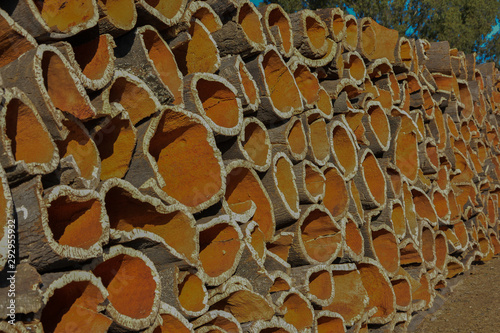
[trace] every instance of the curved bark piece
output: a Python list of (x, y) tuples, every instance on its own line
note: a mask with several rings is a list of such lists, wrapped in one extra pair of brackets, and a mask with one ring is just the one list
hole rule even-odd
[(108, 33), (114, 37), (117, 37), (126, 33), (134, 28), (137, 22), (137, 13), (134, 0), (122, 0), (118, 1), (106, 0), (98, 0), (97, 3), (99, 10), (99, 17), (98, 26), (100, 35)]
[(419, 161), (420, 168), (424, 175), (437, 173), (439, 166), (439, 161), (438, 150), (436, 146), (435, 142), (432, 138), (426, 137), (424, 141), (420, 143), (418, 147)]
[(417, 136), (415, 132), (404, 132), (400, 130), (396, 135), (396, 139), (394, 141), (394, 163), (409, 182), (413, 183), (417, 178), (419, 163), (418, 152), (418, 148)]
[(137, 132), (135, 128), (128, 118), (128, 114), (123, 111), (113, 118), (106, 118), (99, 124), (93, 128), (91, 135), (98, 149), (101, 160), (101, 180), (106, 180), (115, 177), (120, 178), (124, 177), (128, 170), (130, 163), (137, 141), (136, 136)]
[(324, 166), (328, 161), (330, 157), (330, 147), (328, 138), (327, 127), (325, 119), (321, 117), (321, 112), (316, 109), (305, 112), (301, 116), (308, 144), (308, 148), (306, 158), (311, 161), (320, 166)]
[(92, 271), (102, 282), (109, 294), (108, 298), (109, 302), (106, 312), (114, 320), (114, 324), (122, 329), (139, 330), (149, 327), (155, 322), (159, 311), (161, 290), (160, 277), (152, 261), (139, 251), (119, 245), (110, 248), (106, 251), (101, 259), (95, 261), (91, 266)]
[(453, 71), (452, 70), (450, 55), (450, 45), (446, 40), (441, 42), (435, 42), (429, 43), (429, 47), (425, 53), (428, 59), (425, 63), (425, 65), (430, 72), (433, 73), (437, 72), (442, 73), (447, 75), (451, 75)]
[(194, 19), (198, 19), (207, 29), (211, 33), (212, 33), (222, 28), (223, 24), (218, 14), (214, 10), (208, 2), (202, 1), (190, 2), (184, 14), (184, 21), (188, 22)]
[(403, 275), (395, 275), (391, 280), (392, 288), (393, 288), (396, 300), (396, 310), (401, 311), (407, 311), (411, 309), (412, 301), (411, 285), (408, 277)]
[(359, 189), (361, 201), (364, 207), (368, 209), (382, 209), (386, 203), (386, 184), (384, 176), (375, 156), (369, 149), (364, 149), (359, 151), (358, 159), (360, 161), (358, 172), (354, 178), (355, 185)]
[(329, 36), (336, 42), (341, 42), (345, 38), (346, 32), (346, 22), (344, 18), (344, 12), (340, 8), (336, 7), (337, 8), (329, 8), (319, 9), (315, 11), (315, 12), (325, 23), (329, 30)]
[(18, 181), (25, 177), (40, 174), (47, 174), (53, 171), (57, 166), (59, 157), (57, 148), (35, 107), (26, 95), (20, 90), (16, 88), (4, 90), (2, 98), (3, 100), (0, 106), (0, 147), (3, 153), (0, 159), (3, 168), (7, 170), (8, 175)]
[(342, 173), (346, 181), (352, 179), (358, 170), (358, 148), (351, 130), (341, 120), (335, 119), (328, 124), (328, 133), (331, 150), (331, 155), (335, 164)]
[[(265, 265), (266, 269), (274, 274), (278, 272), (289, 275), (291, 272), (291, 265), (287, 261), (288, 256), (290, 248), (292, 244), (295, 235), (291, 232), (283, 232), (283, 231), (273, 237), (273, 239), (266, 244), (266, 260)], [(282, 281), (278, 283), (281, 287), (283, 285)], [(288, 286), (291, 286), (291, 281), (290, 283), (286, 282)], [(286, 288), (282, 290), (289, 290), (289, 288)], [(274, 287), (272, 285), (271, 289)]]
[(352, 79), (357, 85), (361, 85), (364, 81), (367, 75), (366, 67), (363, 60), (360, 54), (354, 51), (342, 54), (343, 62), (343, 69), (342, 78)]
[(347, 212), (349, 208), (349, 195), (345, 180), (344, 179), (336, 167), (333, 164), (329, 163), (322, 168), (325, 179), (325, 193), (323, 199), (323, 204), (331, 214), (333, 218), (337, 220), (343, 217)]
[(218, 75), (220, 75), (231, 83), (237, 89), (237, 96), (240, 100), (243, 108), (243, 113), (249, 113), (257, 110), (260, 100), (260, 96), (258, 87), (245, 65), (241, 57), (239, 55), (235, 56), (229, 56), (222, 59)]
[(196, 73), (188, 75), (184, 79), (184, 88), (183, 97), (186, 109), (201, 115), (211, 128), (216, 135), (235, 136), (241, 131), (243, 116), (241, 103), (237, 95), (237, 90), (231, 83), (222, 77), (214, 74), (204, 73)]
[(446, 265), (447, 273), (446, 278), (450, 279), (464, 272), (465, 270), (464, 264), (459, 260), (456, 258), (452, 256), (448, 255), (446, 261)]
[(256, 82), (260, 92), (261, 98), (261, 102), (257, 111), (257, 118), (267, 125), (274, 122), (290, 118), (294, 113), (298, 113), (302, 111), (303, 107), (299, 90), (293, 76), (277, 50), (274, 46), (267, 46), (265, 50), (255, 59), (247, 63), (247, 67)]
[(242, 129), (235, 141), (227, 150), (223, 152), (223, 158), (225, 161), (237, 159), (249, 161), (255, 170), (261, 172), (265, 172), (271, 166), (272, 146), (270, 141), (269, 134), (264, 124), (254, 117), (243, 118)]
[(200, 274), (207, 285), (212, 286), (219, 285), (228, 279), (236, 270), (242, 254), (244, 244), (242, 240), (243, 236), (237, 224), (227, 215), (223, 215), (197, 227), (199, 235), (199, 258), (201, 266)]
[(401, 266), (419, 265), (423, 263), (422, 253), (421, 249), (417, 244), (412, 238), (406, 238), (399, 244), (400, 258), (400, 262)]
[(326, 91), (322, 86), (320, 86), (318, 94), (318, 99), (315, 104), (315, 106), (321, 113), (323, 118), (327, 120), (331, 120), (333, 118), (334, 114), (334, 110), (332, 101), (330, 97)]
[[(60, 171), (59, 182), (64, 185), (68, 185), (75, 188), (96, 188), (100, 180), (101, 165), (101, 161), (98, 149), (90, 134), (81, 121), (74, 117), (66, 114), (67, 118), (62, 122), (69, 132), (65, 140), (60, 141), (56, 141), (61, 159), (60, 164)], [(69, 165), (70, 171), (65, 170)]]
[(410, 40), (404, 37), (400, 37), (394, 52), (395, 58), (395, 62), (394, 66), (396, 72), (404, 72), (413, 71), (418, 74), (419, 70), (418, 69), (418, 63), (417, 59), (416, 54), (412, 45), (414, 45), (414, 40)]
[(374, 154), (378, 154), (389, 149), (391, 138), (391, 131), (387, 115), (379, 102), (373, 102), (369, 101), (366, 106), (366, 114), (362, 117), (362, 122), (365, 129), (365, 136), (369, 142), (368, 146)]
[(157, 322), (148, 329), (143, 332), (148, 333), (170, 333), (168, 332), (177, 333), (194, 333), (193, 326), (186, 318), (173, 307), (161, 301), (159, 308)]
[(363, 257), (365, 252), (364, 245), (364, 239), (359, 227), (354, 219), (351, 214), (348, 213), (345, 219), (340, 221), (342, 230), (344, 230), (345, 235), (345, 239), (342, 258), (341, 262), (355, 262), (360, 261)]
[(321, 333), (345, 333), (346, 331), (343, 318), (340, 314), (325, 310), (323, 311), (316, 311), (315, 316), (314, 332)]
[(220, 56), (216, 42), (210, 32), (201, 21), (195, 19), (190, 22), (190, 26), (187, 32), (181, 33), (173, 40), (169, 43), (175, 56), (180, 70), (184, 75), (200, 72), (214, 73), (219, 69), (220, 63)]
[(320, 306), (325, 306), (331, 303), (335, 294), (334, 284), (330, 268), (326, 265), (313, 265), (309, 266), (303, 266), (292, 268), (291, 276), (296, 288), (300, 291), (314, 304)]
[(252, 218), (258, 225), (264, 236), (264, 241), (269, 241), (273, 237), (275, 230), (275, 225), (273, 211), (273, 205), (256, 172), (252, 169), (250, 164), (246, 162), (232, 162), (227, 166), (226, 171), (227, 172), (225, 198), (223, 205), (227, 211), (231, 211), (237, 214), (242, 214), (249, 210), (253, 204), (256, 208)]
[(325, 188), (326, 178), (321, 170), (316, 165), (309, 161), (305, 160), (295, 165), (293, 169), (295, 175), (300, 204), (312, 204), (319, 203), (325, 197)]
[(411, 190), (411, 186), (405, 181), (403, 184), (403, 200), (406, 220), (407, 222), (407, 229), (415, 242), (418, 244), (419, 242), (418, 238), (419, 226), (418, 226), (413, 197)]
[(80, 119), (84, 120), (94, 117), (96, 113), (85, 90), (68, 62), (57, 48), (47, 45), (41, 45), (36, 49), (29, 51), (21, 58), (0, 69), (5, 87), (22, 87), (22, 91), (27, 94), (43, 120), (48, 130), (55, 139), (64, 139), (67, 133), (62, 124), (63, 115), (62, 111), (71, 114)]
[(292, 117), (291, 119), (284, 123), (275, 127), (268, 129), (270, 140), (274, 151), (283, 151), (292, 161), (297, 162), (304, 160), (307, 153), (307, 140), (303, 123), (298, 117)]
[(327, 53), (328, 49), (327, 39), (328, 33), (328, 28), (318, 15), (316, 15), (313, 11), (305, 9), (290, 15), (292, 25), (294, 45), (297, 50), (303, 55), (308, 58), (315, 59), (323, 57)]
[(390, 227), (390, 229), (394, 231), (394, 234), (399, 241), (405, 238), (407, 225), (406, 220), (404, 205), (399, 199), (391, 199), (386, 206), (379, 215), (372, 218), (371, 224), (373, 225), (384, 224)]
[(274, 219), (277, 227), (289, 224), (289, 223), (298, 219), (300, 215), (299, 198), (297, 187), (295, 181), (295, 176), (293, 172), (293, 165), (289, 158), (284, 153), (280, 152), (274, 155), (271, 166), (262, 180), (264, 186), (268, 192), (270, 197), (273, 202), (274, 214)]
[(440, 272), (444, 273), (446, 268), (445, 266), (446, 262), (446, 257), (448, 253), (447, 239), (446, 234), (442, 231), (439, 230), (434, 233), (435, 239), (434, 241), (435, 245), (436, 263), (436, 267)]
[[(4, 249), (8, 249), (9, 232), (7, 227), (9, 223), (12, 224), (13, 218), (13, 202), (11, 193), (5, 172), (1, 166), (0, 168), (0, 210), (1, 214), (0, 223), (0, 246)], [(3, 270), (7, 262), (8, 258), (8, 252), (2, 251), (0, 254), (0, 270)], [(18, 232), (20, 232), (20, 228), (18, 224)]]
[(160, 30), (166, 29), (175, 25), (181, 20), (187, 4), (188, 0), (177, 0), (173, 1), (163, 0), (136, 0), (136, 9), (138, 14), (139, 22), (147, 22), (147, 24), (151, 24)]
[(220, 310), (231, 313), (236, 319), (240, 323), (259, 320), (270, 320), (274, 314), (274, 309), (267, 299), (244, 286), (249, 283), (246, 279), (235, 277), (232, 281), (228, 281), (223, 285), (214, 290), (212, 296), (209, 300), (210, 308), (212, 310)]
[(100, 185), (100, 195), (104, 201), (110, 224), (110, 239), (121, 242), (131, 242), (142, 238), (165, 244), (170, 255), (169, 260), (164, 253), (161, 262), (172, 262), (184, 260), (193, 265), (198, 264), (198, 236), (193, 216), (174, 205), (166, 206), (158, 199), (143, 194), (128, 182), (117, 178), (111, 178)]
[(331, 214), (321, 205), (314, 204), (309, 206), (302, 214), (299, 220), (291, 226), (286, 229), (289, 232), (294, 232), (294, 237), (288, 255), (287, 260), (292, 266), (329, 264), (338, 257), (342, 250), (344, 239), (344, 234), (341, 230), (340, 226), (336, 223)]
[(345, 15), (344, 17), (346, 28), (345, 38), (343, 38), (342, 42), (345, 49), (349, 51), (353, 51), (356, 50), (358, 43), (358, 24), (356, 18), (352, 15)]
[(435, 235), (433, 229), (426, 223), (422, 225), (421, 230), (420, 236), (421, 240), (421, 244), (422, 256), (427, 267), (431, 268), (435, 267), (436, 261)]
[(255, 333), (298, 333), (297, 329), (293, 326), (280, 317), (274, 316), (271, 320), (267, 321), (260, 320), (253, 322), (248, 332)]
[(230, 21), (224, 24), (222, 28), (214, 32), (212, 36), (216, 43), (221, 56), (234, 55), (238, 54), (243, 58), (247, 58), (258, 53), (263, 51), (266, 47), (266, 40), (261, 23), (261, 15), (250, 1), (242, 1), (238, 6), (237, 12), (235, 16), (234, 21)]
[(334, 41), (327, 37), (325, 41), (326, 43), (326, 51), (325, 55), (319, 58), (310, 58), (306, 56), (296, 49), (294, 51), (293, 57), (298, 58), (299, 61), (311, 68), (321, 68), (331, 63), (334, 59), (337, 54), (338, 45)]
[(369, 297), (363, 283), (360, 272), (356, 268), (355, 264), (342, 264), (338, 265), (332, 265), (332, 275), (335, 287), (335, 296), (333, 300), (328, 306), (322, 307), (322, 309), (338, 313), (343, 317), (346, 326), (352, 326), (362, 318), (369, 301)]
[[(208, 126), (201, 117), (189, 112), (173, 107), (165, 107), (158, 116), (154, 118), (148, 126), (143, 138), (140, 152), (136, 149), (135, 155), (127, 174), (127, 180), (137, 187), (156, 194), (164, 201), (170, 204), (178, 203), (184, 205), (190, 213), (202, 211), (218, 201), (224, 195), (225, 181), (225, 171), (220, 153), (216, 147), (214, 137)], [(154, 170), (154, 178), (145, 178), (143, 174), (146, 168)]]
[(17, 207), (25, 207), (30, 213), (18, 217), (19, 239), (20, 250), (19, 257), (22, 259), (26, 258), (38, 270), (42, 272), (72, 265), (76, 262), (80, 262), (100, 256), (102, 252), (102, 246), (108, 242), (109, 232), (109, 224), (103, 203), (97, 192), (90, 190), (76, 190), (64, 185), (53, 187), (51, 192), (42, 197), (42, 184), (39, 176), (12, 189), (12, 197)]
[(299, 292), (293, 288), (290, 290), (282, 293), (275, 302), (276, 305), (283, 314), (283, 319), (296, 328), (298, 332), (307, 332), (313, 326), (314, 320), (314, 311), (312, 306), (308, 300)]
[(418, 219), (421, 220), (425, 219), (429, 221), (432, 226), (436, 225), (438, 221), (438, 218), (434, 207), (431, 201), (425, 192), (415, 187), (411, 189), (412, 196), (416, 214)]
[(232, 314), (228, 312), (219, 310), (212, 310), (192, 322), (193, 327), (195, 328), (197, 333), (204, 333), (217, 332), (217, 330), (223, 330), (229, 332), (242, 333), (242, 330), (240, 324)]
[(389, 279), (380, 264), (371, 259), (367, 258), (356, 265), (358, 269), (365, 288), (369, 297), (369, 307), (377, 307), (377, 312), (369, 319), (369, 323), (378, 324), (382, 324), (389, 323), (395, 315), (396, 300), (393, 288)]
[(117, 47), (115, 52), (116, 58), (115, 62), (117, 69), (123, 69), (138, 77), (144, 81), (162, 104), (172, 102), (177, 105), (182, 105), (182, 75), (178, 68), (176, 59), (168, 45), (154, 28), (150, 26), (143, 26), (138, 28), (132, 33), (128, 34), (117, 40)]
[(262, 15), (261, 22), (268, 42), (276, 46), (283, 57), (291, 57), (294, 51), (292, 25), (288, 15), (279, 4), (272, 4), (272, 3), (266, 6), (258, 8)]
[(319, 91), (320, 87), (319, 81), (316, 75), (312, 73), (310, 69), (306, 65), (302, 63), (296, 58), (294, 58), (298, 60), (293, 61), (293, 60), (288, 63), (288, 66), (293, 74), (295, 80), (302, 96), (303, 102), (305, 108), (313, 108), (319, 98)]
[(100, 110), (100, 113), (114, 117), (120, 108), (112, 107), (113, 103), (118, 103), (127, 111), (130, 120), (135, 126), (144, 119), (150, 116), (161, 108), (161, 104), (147, 84), (138, 77), (123, 70), (116, 70), (113, 78), (109, 85), (102, 91), (99, 97), (93, 100), (93, 104)]
[(109, 294), (99, 279), (89, 272), (75, 270), (64, 274), (48, 284), (47, 288), (43, 294), (43, 298), (45, 305), (41, 313), (40, 321), (44, 331), (51, 332), (66, 332), (69, 330), (74, 330), (75, 326), (82, 330), (94, 332), (107, 332), (112, 323), (112, 319), (100, 313), (107, 308), (105, 301)]
[(98, 9), (94, 1), (89, 2), (81, 0), (67, 4), (63, 1), (59, 0), (52, 0), (39, 3), (31, 0), (22, 0), (10, 3), (1, 6), (9, 13), (13, 20), (23, 27), (30, 35), (42, 41), (47, 41), (51, 39), (62, 39), (67, 38), (87, 29), (94, 27), (97, 23), (99, 18)]
[(0, 30), (2, 31), (2, 35), (0, 38), (0, 48), (2, 51), (2, 57), (0, 60), (0, 68), (15, 60), (28, 51), (37, 47), (37, 42), (27, 31), (18, 24), (4, 11), (0, 9)]
[(359, 41), (358, 48), (363, 56), (371, 60), (382, 58), (387, 58), (391, 63), (395, 63), (395, 54), (399, 39), (399, 35), (397, 31), (392, 29), (387, 28), (379, 24), (374, 20), (370, 18), (362, 18), (358, 24), (359, 30)]
[(388, 277), (394, 277), (400, 266), (400, 252), (398, 248), (399, 243), (393, 230), (384, 224), (380, 225), (371, 225), (371, 223), (365, 225), (368, 233), (365, 237), (365, 242), (369, 242), (365, 247), (365, 256), (371, 257), (376, 260), (377, 260), (387, 273)]

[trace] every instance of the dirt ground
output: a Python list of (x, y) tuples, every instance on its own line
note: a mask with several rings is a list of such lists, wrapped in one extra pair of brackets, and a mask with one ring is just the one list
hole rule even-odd
[(454, 287), (453, 293), (448, 296), (445, 302), (439, 310), (432, 314), (429, 314), (414, 332), (419, 333), (446, 333), (450, 332), (469, 333), (491, 333), (500, 332), (500, 258), (498, 257), (482, 265), (473, 265), (470, 276), (466, 277)]

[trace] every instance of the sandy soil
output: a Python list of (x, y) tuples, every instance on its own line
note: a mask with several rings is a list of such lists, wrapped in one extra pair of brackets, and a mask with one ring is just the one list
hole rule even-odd
[(471, 275), (465, 278), (455, 287), (453, 292), (439, 310), (432, 314), (428, 315), (425, 319), (414, 332), (421, 333), (446, 333), (450, 332), (465, 333), (491, 333), (500, 332), (500, 256), (482, 265), (473, 265), (471, 269)]

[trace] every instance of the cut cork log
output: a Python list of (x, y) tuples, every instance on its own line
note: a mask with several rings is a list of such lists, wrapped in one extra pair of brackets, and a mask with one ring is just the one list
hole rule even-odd
[(356, 264), (365, 288), (369, 297), (368, 307), (377, 307), (377, 310), (369, 320), (370, 323), (377, 324), (384, 324), (390, 322), (394, 316), (396, 311), (396, 298), (390, 281), (380, 264), (373, 259), (365, 258), (361, 262)]
[(328, 28), (329, 32), (329, 36), (336, 42), (341, 42), (345, 38), (346, 32), (346, 22), (344, 18), (344, 12), (340, 8), (336, 7), (337, 8), (329, 8), (319, 9), (314, 12), (324, 21), (324, 22)]
[(346, 29), (345, 36), (342, 40), (342, 43), (345, 49), (349, 50), (347, 51), (355, 51), (358, 44), (358, 24), (356, 18), (352, 15), (345, 15), (344, 18)]
[(320, 86), (319, 81), (316, 75), (312, 73), (310, 69), (296, 58), (293, 58), (298, 60), (288, 62), (288, 65), (293, 74), (295, 80), (302, 96), (303, 102), (305, 108), (313, 108), (319, 98), (319, 92)]
[(320, 17), (310, 10), (305, 9), (290, 15), (292, 25), (294, 44), (295, 48), (303, 55), (308, 58), (315, 59), (323, 57), (327, 53), (328, 49), (327, 37), (329, 32), (327, 27)]
[(215, 331), (219, 331), (241, 333), (242, 331), (240, 324), (232, 314), (228, 312), (220, 310), (212, 310), (192, 322), (193, 327), (196, 329), (196, 332), (203, 333), (207, 333)]
[(59, 42), (55, 44), (64, 55), (72, 66), (78, 78), (85, 88), (96, 91), (105, 87), (113, 77), (115, 59), (113, 50), (116, 45), (111, 35), (107, 34), (103, 34), (89, 41), (73, 46), (67, 42)]
[(216, 135), (233, 136), (237, 135), (241, 131), (243, 116), (241, 103), (237, 95), (237, 90), (231, 83), (222, 77), (214, 74), (204, 73), (195, 73), (187, 76), (184, 79), (183, 97), (186, 109), (202, 116)]
[[(106, 312), (113, 320), (113, 325), (114, 329), (142, 330), (152, 325), (158, 316), (161, 291), (160, 278), (156, 269), (152, 261), (139, 251), (119, 245), (110, 248), (104, 253), (103, 257), (94, 261), (90, 266), (93, 273), (99, 278), (109, 294), (108, 298), (109, 302)], [(128, 292), (123, 292), (125, 287)]]
[(62, 124), (63, 115), (61, 111), (71, 114), (79, 119), (86, 120), (95, 116), (96, 112), (95, 108), (90, 104), (90, 100), (83, 86), (69, 63), (57, 48), (47, 45), (42, 45), (35, 49), (29, 51), (22, 57), (6, 66), (2, 67), (0, 71), (3, 78), (4, 87), (19, 87), (30, 99), (40, 115), (51, 135), (56, 139), (64, 139), (67, 133)]
[[(5, 172), (0, 166), (0, 169), (0, 208), (1, 213), (0, 226), (0, 245), (4, 248), (8, 248), (9, 232), (10, 229), (6, 227), (10, 224), (11, 226), (13, 222), (13, 204), (12, 197)], [(0, 269), (4, 269), (8, 259), (8, 253), (2, 252), (0, 255)]]
[(248, 284), (249, 284), (248, 280), (240, 277), (233, 277), (233, 278), (217, 288), (213, 290), (209, 302), (211, 310), (222, 310), (233, 315), (240, 324), (242, 323), (260, 320), (267, 320), (271, 319), (275, 311), (268, 299), (254, 292)]
[[(143, 194), (128, 182), (117, 178), (111, 178), (100, 185), (100, 194), (104, 201), (110, 225), (110, 238), (117, 242), (123, 243), (144, 240), (144, 242), (162, 243), (166, 249), (162, 255), (161, 264), (183, 260), (194, 266), (198, 264), (197, 256), (199, 251), (198, 246), (198, 236), (195, 226), (195, 221), (192, 215), (174, 205), (166, 206), (158, 199)], [(158, 265), (161, 261), (155, 261)]]
[(334, 163), (343, 175), (345, 180), (347, 181), (353, 178), (356, 173), (358, 168), (357, 151), (359, 149), (355, 141), (354, 136), (351, 130), (345, 123), (338, 119), (335, 119), (328, 124), (328, 134), (331, 151), (331, 156)]
[(297, 162), (302, 161), (305, 157), (307, 153), (307, 139), (302, 121), (297, 117), (292, 117), (290, 120), (268, 130), (269, 135), (273, 151), (283, 151), (292, 161)]
[(271, 166), (272, 147), (267, 129), (257, 118), (251, 117), (245, 117), (243, 120), (242, 129), (241, 131), (234, 141), (230, 143), (230, 147), (226, 150), (222, 152), (223, 158), (227, 162), (236, 159), (245, 160), (251, 163), (255, 171), (264, 172)]
[(327, 130), (327, 127), (325, 119), (321, 117), (321, 113), (316, 109), (315, 109), (304, 112), (301, 116), (307, 140), (308, 146), (306, 158), (316, 164), (322, 166), (326, 164), (330, 158), (330, 149)]
[(75, 270), (61, 275), (53, 280), (43, 281), (47, 286), (43, 294), (44, 307), (39, 315), (40, 321), (44, 331), (57, 332), (65, 332), (74, 329), (75, 325), (80, 328), (89, 331), (106, 333), (112, 324), (113, 320), (101, 312), (107, 308), (106, 301), (109, 295), (100, 279), (96, 278), (92, 273), (84, 271)]
[(313, 326), (314, 318), (314, 311), (312, 306), (305, 296), (297, 290), (293, 288), (288, 291), (277, 294), (279, 296), (275, 302), (280, 311), (284, 313), (283, 318), (286, 322), (290, 324), (296, 328), (298, 332), (305, 332)]
[(216, 147), (213, 135), (205, 121), (199, 116), (175, 107), (166, 107), (148, 124), (144, 134), (140, 133), (139, 143), (125, 179), (145, 191), (159, 196), (164, 201), (170, 204), (178, 203), (183, 205), (191, 212), (198, 212), (207, 208), (220, 200), (224, 193), (225, 187), (225, 171), (220, 152)]
[(315, 311), (315, 318), (314, 329), (313, 327), (314, 332), (323, 333), (329, 332), (340, 333), (345, 333), (346, 329), (343, 318), (340, 314), (330, 311), (325, 310), (321, 311)]
[(211, 5), (204, 1), (198, 1), (189, 3), (189, 4), (185, 11), (183, 20), (187, 25), (190, 20), (198, 19), (205, 26), (210, 33), (212, 33), (222, 28), (223, 24), (218, 14), (214, 10)]
[(134, 0), (122, 0), (118, 1), (100, 0), (97, 2), (99, 13), (99, 17), (98, 26), (100, 35), (108, 33), (114, 37), (117, 37), (126, 33), (134, 28), (137, 22), (137, 13)]
[(337, 168), (332, 164), (328, 162), (322, 169), (325, 179), (325, 191), (322, 203), (336, 220), (342, 218), (347, 212), (349, 208), (349, 202), (350, 200), (348, 188), (345, 180)]
[(101, 164), (101, 159), (96, 145), (90, 134), (84, 126), (82, 122), (74, 117), (67, 115), (65, 120), (63, 120), (63, 124), (67, 129), (69, 133), (65, 140), (56, 141), (61, 159), (60, 165), (60, 169), (56, 170), (56, 174), (58, 174), (58, 179), (61, 184), (68, 185), (77, 188), (96, 188), (100, 180)]
[(257, 111), (257, 118), (267, 125), (282, 120), (290, 118), (294, 113), (298, 113), (302, 111), (303, 107), (299, 90), (293, 76), (277, 50), (274, 46), (267, 46), (264, 52), (260, 54), (257, 58), (247, 63), (247, 67), (257, 84), (261, 97), (261, 102)]
[(230, 278), (237, 268), (243, 249), (242, 233), (234, 220), (228, 215), (221, 215), (206, 223), (202, 224), (197, 227), (199, 235), (199, 247), (200, 273), (207, 285), (212, 286), (216, 286), (221, 284)]
[(362, 55), (370, 60), (381, 58), (387, 58), (391, 64), (395, 62), (395, 54), (399, 39), (398, 31), (384, 27), (371, 18), (363, 18), (358, 23), (359, 38), (358, 49)]
[(279, 4), (274, 4), (272, 3), (263, 7), (259, 6), (259, 10), (262, 16), (261, 20), (263, 29), (269, 43), (275, 45), (283, 57), (291, 57), (294, 51), (292, 25), (288, 15)]
[(365, 256), (375, 259), (383, 268), (389, 277), (394, 277), (400, 266), (400, 253), (398, 247), (398, 240), (393, 230), (388, 226), (384, 224), (374, 225), (372, 223), (368, 223), (363, 226), (362, 230), (366, 233), (364, 234), (365, 244)]
[[(130, 120), (127, 113), (123, 111), (112, 118), (106, 118), (93, 128), (91, 134), (92, 138), (95, 143), (100, 155), (101, 163), (101, 180), (106, 180), (114, 177), (123, 178), (127, 172), (136, 144), (136, 136), (137, 132)], [(114, 105), (121, 107), (118, 103)]]
[(63, 1), (57, 0), (46, 1), (42, 3), (34, 2), (30, 0), (21, 0), (14, 2), (10, 2), (2, 4), (2, 8), (20, 25), (27, 30), (29, 34), (41, 41), (47, 41), (53, 39), (62, 39), (67, 38), (87, 29), (94, 27), (98, 23), (99, 15), (97, 6), (95, 1), (90, 2), (81, 0), (67, 4)]
[(117, 47), (115, 51), (116, 58), (115, 62), (117, 69), (122, 69), (127, 71), (143, 80), (156, 95), (160, 103), (165, 103), (172, 102), (177, 105), (182, 103), (182, 75), (178, 68), (176, 60), (168, 45), (154, 28), (150, 26), (143, 26), (117, 40)]
[(159, 314), (158, 318), (154, 324), (148, 329), (143, 332), (150, 333), (166, 333), (170, 332), (179, 333), (194, 333), (193, 325), (180, 313), (172, 306), (161, 301), (158, 313)]
[(273, 211), (273, 204), (269, 196), (256, 172), (251, 167), (251, 163), (234, 161), (230, 163), (226, 169), (227, 174), (226, 183), (225, 199), (223, 204), (228, 210), (236, 214), (244, 214), (251, 209), (255, 205), (255, 209), (250, 218), (257, 223), (264, 236), (264, 241), (270, 241), (274, 234), (275, 230), (275, 225)]
[(303, 207), (304, 211), (298, 221), (284, 230), (294, 233), (294, 238), (289, 251), (287, 261), (293, 266), (308, 265), (329, 264), (338, 257), (342, 249), (344, 237), (340, 227), (335, 221), (332, 216), (324, 207), (315, 204), (308, 207)]
[(371, 101), (366, 104), (366, 113), (363, 117), (362, 122), (365, 129), (365, 136), (369, 143), (368, 147), (371, 149), (374, 154), (377, 154), (388, 150), (390, 145), (391, 135), (391, 130), (388, 118), (382, 106), (379, 102)]
[(369, 298), (366, 290), (363, 285), (363, 281), (359, 272), (354, 264), (337, 264), (331, 266), (335, 289), (335, 295), (331, 303), (327, 306), (322, 307), (322, 310), (332, 311), (340, 314), (344, 319), (346, 326), (352, 326), (361, 319), (369, 302)]
[(386, 183), (380, 166), (374, 154), (368, 149), (364, 149), (359, 152), (358, 158), (360, 162), (360, 164), (357, 175), (354, 177), (354, 181), (359, 191), (363, 207), (370, 209), (380, 209), (384, 207), (386, 203)]
[(274, 219), (277, 227), (286, 225), (298, 219), (300, 215), (299, 200), (298, 192), (293, 171), (293, 165), (289, 158), (284, 153), (280, 152), (273, 156), (271, 166), (261, 181), (266, 189), (273, 204), (274, 212)]
[(83, 262), (102, 255), (102, 246), (108, 242), (109, 234), (109, 224), (103, 203), (97, 192), (90, 190), (76, 190), (64, 185), (54, 187), (43, 197), (40, 175), (12, 189), (12, 196), (16, 206), (25, 209), (28, 213), (18, 216), (18, 223), (20, 251), (19, 256), (23, 259), (28, 259), (29, 263), (41, 272), (73, 265), (77, 262)]
[(319, 203), (325, 197), (325, 188), (326, 178), (321, 170), (313, 163), (307, 160), (304, 160), (293, 167), (294, 175), (295, 173), (297, 187), (299, 195), (299, 200), (301, 204), (310, 204)]
[(146, 24), (151, 24), (161, 31), (177, 24), (181, 20), (188, 1), (186, 0), (177, 0), (173, 1), (163, 0), (156, 1), (146, 0), (136, 0), (135, 3), (138, 16), (138, 23), (147, 22)]
[(101, 92), (99, 96), (93, 99), (92, 102), (100, 114), (108, 115), (112, 117), (116, 116), (116, 113), (120, 111), (120, 108), (112, 107), (113, 103), (118, 103), (127, 111), (129, 118), (132, 124), (136, 125), (144, 119), (155, 113), (161, 106), (153, 91), (149, 88), (147, 84), (138, 77), (123, 70), (116, 70), (110, 84)]
[(18, 24), (4, 11), (0, 9), (0, 28), (3, 33), (0, 39), (0, 47), (2, 50), (2, 58), (0, 61), (0, 67), (2, 67), (17, 59), (26, 52), (37, 47), (37, 42), (29, 33)]
[(243, 113), (251, 113), (257, 109), (260, 102), (260, 95), (256, 84), (240, 56), (229, 56), (222, 59), (218, 74), (230, 82), (237, 90), (237, 96), (240, 100), (243, 108)]
[(254, 333), (274, 332), (291, 333), (298, 333), (297, 329), (292, 325), (287, 322), (283, 319), (281, 317), (273, 316), (272, 320), (266, 321), (261, 320), (253, 322), (249, 329), (249, 332)]
[[(23, 178), (41, 174), (46, 174), (52, 172), (57, 166), (59, 157), (58, 150), (35, 107), (26, 95), (20, 90), (16, 88), (6, 89), (2, 95), (3, 102), (0, 108), (0, 147), (3, 152), (0, 158), (0, 161), (9, 176), (9, 181), (21, 182)], [(32, 139), (36, 137), (36, 142)]]
[(292, 278), (296, 288), (300, 291), (314, 304), (318, 306), (325, 306), (331, 303), (335, 294), (334, 284), (331, 271), (327, 265), (313, 265), (311, 266), (306, 266), (296, 267), (292, 269)]
[(185, 75), (198, 72), (216, 73), (220, 65), (220, 53), (217, 47), (216, 41), (210, 32), (200, 20), (196, 19), (192, 19), (188, 31), (181, 33), (174, 39), (169, 42), (170, 46), (174, 54), (180, 70)]

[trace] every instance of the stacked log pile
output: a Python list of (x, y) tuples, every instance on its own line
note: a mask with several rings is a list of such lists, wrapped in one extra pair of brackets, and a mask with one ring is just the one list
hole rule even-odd
[[(4, 273), (16, 270), (16, 325), (8, 324), (8, 285), (0, 284), (0, 332), (329, 332), (406, 331), (412, 316), (433, 306), (437, 293), (447, 286), (448, 280), (469, 270), (472, 264), (491, 259), (500, 252), (499, 226), (500, 158), (498, 123), (500, 112), (500, 74), (493, 63), (476, 64), (476, 57), (451, 48), (448, 43), (408, 39), (368, 18), (357, 19), (337, 9), (305, 10), (289, 15), (277, 4), (257, 8), (248, 0), (113, 0), (21, 0), (0, 2), (0, 145), (1, 241), (0, 266)], [(16, 268), (7, 265), (8, 220), (16, 219)]]

